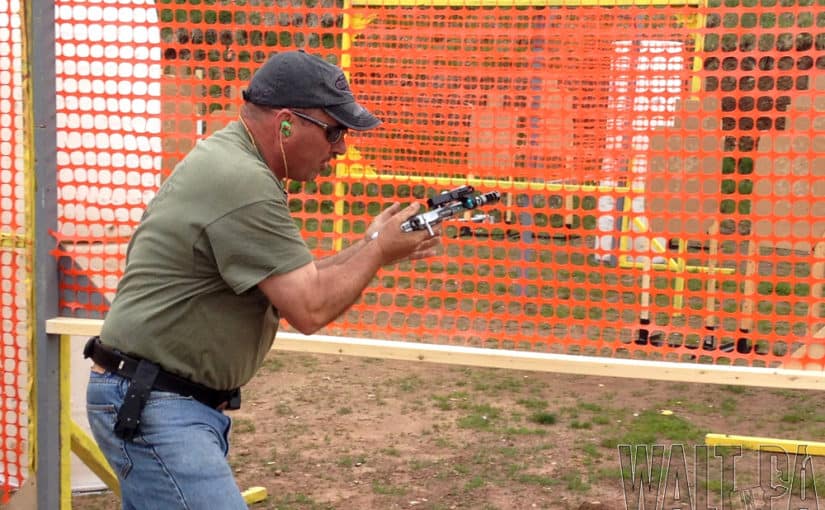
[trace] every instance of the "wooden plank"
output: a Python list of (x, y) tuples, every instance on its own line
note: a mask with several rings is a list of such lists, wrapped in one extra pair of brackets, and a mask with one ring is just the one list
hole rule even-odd
[(55, 318), (46, 321), (46, 333), (49, 334), (79, 336), (86, 336), (91, 337), (99, 334), (103, 321), (99, 319), (67, 318)]
[(528, 6), (535, 7), (604, 7), (627, 6), (700, 6), (700, 2), (696, 0), (352, 0), (352, 6), (392, 7), (403, 6), (407, 7), (418, 6), (485, 7), (524, 7)]
[[(801, 389), (825, 389), (825, 371), (808, 370), (709, 365), (701, 364), (623, 359), (471, 347), (316, 335), (308, 336), (287, 332), (279, 332), (272, 350), (308, 353), (342, 355), (520, 370), (650, 380)], [(47, 321), (46, 329), (49, 333), (91, 336), (98, 334), (102, 321), (91, 319), (56, 318)]]

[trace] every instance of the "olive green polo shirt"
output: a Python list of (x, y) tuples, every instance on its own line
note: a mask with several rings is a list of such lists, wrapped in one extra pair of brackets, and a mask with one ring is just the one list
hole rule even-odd
[(129, 244), (125, 272), (103, 326), (101, 337), (103, 342), (127, 353), (156, 362), (164, 369), (215, 389), (231, 389), (247, 383), (258, 369), (271, 346), (277, 330), (279, 315), (256, 285), (270, 275), (286, 273), (310, 263), (313, 259), (288, 209), (287, 198), (281, 184), (264, 162), (240, 122), (234, 121), (197, 145), (177, 166), (150, 203)]

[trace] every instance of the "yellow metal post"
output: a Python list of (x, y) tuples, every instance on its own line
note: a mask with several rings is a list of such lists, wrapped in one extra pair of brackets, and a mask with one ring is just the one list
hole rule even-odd
[[(337, 179), (334, 185), (334, 194), (335, 198), (334, 207), (334, 216), (333, 231), (336, 235), (333, 247), (335, 251), (341, 251), (343, 248), (344, 218), (346, 203), (344, 199), (346, 192), (346, 185)], [(351, 5), (350, 0), (345, 0), (343, 9), (341, 58), (340, 67), (344, 72), (348, 80), (350, 80), (351, 57), (349, 53), (351, 46), (351, 37), (348, 30), (352, 27), (351, 15), (349, 13)], [(347, 164), (335, 164), (336, 177), (339, 174), (339, 167), (341, 167), (340, 172), (345, 175)], [(353, 153), (350, 150), (347, 155), (348, 157)]]
[(60, 457), (60, 476), (61, 480), (60, 503), (61, 510), (71, 510), (71, 428), (72, 424), (70, 403), (71, 395), (70, 365), (71, 361), (70, 354), (70, 345), (67, 338), (62, 336), (59, 347), (60, 383)]
[(717, 434), (710, 433), (705, 435), (705, 444), (709, 446), (740, 446), (749, 450), (783, 452), (791, 454), (796, 454), (802, 452), (808, 455), (825, 455), (825, 443), (819, 442), (770, 438), (764, 437)]

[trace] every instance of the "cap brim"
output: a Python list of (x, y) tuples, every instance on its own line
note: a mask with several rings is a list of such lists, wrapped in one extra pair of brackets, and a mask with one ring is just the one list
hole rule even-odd
[(359, 131), (372, 129), (380, 125), (382, 121), (373, 115), (365, 108), (356, 102), (330, 106), (325, 106), (323, 109), (333, 118), (340, 123), (348, 128)]

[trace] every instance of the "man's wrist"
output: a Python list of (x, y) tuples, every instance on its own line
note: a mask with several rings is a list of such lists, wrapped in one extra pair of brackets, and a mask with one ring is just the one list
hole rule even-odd
[(373, 232), (364, 236), (364, 241), (368, 243), (377, 239), (379, 235), (380, 230), (377, 230)]

